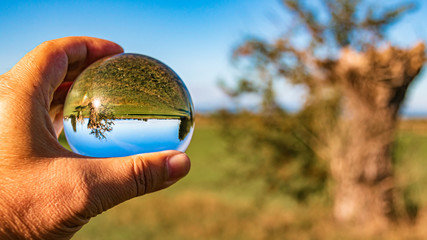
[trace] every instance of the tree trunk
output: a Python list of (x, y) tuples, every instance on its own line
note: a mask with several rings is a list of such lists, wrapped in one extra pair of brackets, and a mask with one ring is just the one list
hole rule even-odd
[(329, 77), (338, 84), (344, 95), (346, 104), (344, 116), (340, 124), (337, 128), (337, 137), (335, 142), (331, 144), (332, 150), (331, 172), (336, 182), (334, 202), (334, 216), (339, 222), (350, 223), (360, 228), (383, 229), (406, 214), (397, 202), (401, 201), (395, 190), (392, 161), (392, 146), (394, 139), (394, 132), (399, 110), (409, 85), (419, 72), (425, 60), (424, 45), (419, 44), (409, 50), (402, 50), (390, 47), (382, 51), (374, 50), (360, 53), (347, 49), (343, 50), (341, 57), (335, 64)]
[(378, 112), (368, 112), (358, 113), (353, 117), (342, 123), (342, 130), (340, 137), (342, 141), (337, 146), (334, 158), (332, 159), (331, 166), (332, 174), (336, 181), (334, 212), (336, 219), (341, 222), (349, 222), (361, 226), (372, 227), (375, 229), (381, 229), (387, 226), (390, 220), (395, 220), (397, 216), (394, 189), (391, 149), (396, 118), (392, 114), (388, 108)]

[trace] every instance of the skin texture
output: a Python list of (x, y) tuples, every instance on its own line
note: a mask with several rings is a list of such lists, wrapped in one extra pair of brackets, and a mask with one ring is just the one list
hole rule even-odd
[(8, 72), (0, 76), (0, 173), (0, 239), (68, 239), (94, 216), (126, 200), (168, 187), (187, 174), (190, 168), (190, 160), (183, 152), (169, 151), (118, 158), (90, 158), (70, 152), (62, 147), (56, 139), (62, 128), (62, 109), (66, 94), (73, 81), (83, 69), (93, 62), (105, 56), (116, 54), (123, 51), (119, 45), (105, 40), (86, 37), (69, 37), (42, 43), (26, 55)]

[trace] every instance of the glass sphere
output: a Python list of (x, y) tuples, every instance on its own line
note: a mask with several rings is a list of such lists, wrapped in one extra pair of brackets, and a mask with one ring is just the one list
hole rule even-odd
[(170, 68), (156, 59), (147, 56), (136, 54), (120, 54), (98, 60), (83, 71), (73, 84), (65, 100), (63, 121), (65, 135), (72, 150), (77, 153), (88, 156), (99, 157), (115, 157), (166, 150), (174, 150), (185, 151), (189, 144), (194, 130), (194, 112), (190, 94), (180, 77)]

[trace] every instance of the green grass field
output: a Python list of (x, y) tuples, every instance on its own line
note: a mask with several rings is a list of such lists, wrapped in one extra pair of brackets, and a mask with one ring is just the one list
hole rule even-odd
[[(165, 190), (128, 201), (94, 218), (75, 235), (74, 239), (218, 239), (360, 239), (358, 233), (349, 231), (336, 225), (331, 217), (330, 210), (331, 202), (327, 194), (321, 195), (304, 205), (298, 204), (290, 199), (275, 193), (266, 195), (262, 190), (262, 181), (257, 181), (256, 176), (251, 182), (240, 178), (232, 171), (245, 163), (237, 161), (227, 154), (228, 149), (216, 130), (211, 124), (197, 123), (192, 143), (187, 152), (192, 160), (192, 169), (187, 177), (175, 185)], [(422, 166), (427, 155), (427, 131), (420, 131), (404, 127), (399, 131), (396, 150), (396, 173), (398, 186), (410, 189), (408, 193), (410, 198), (421, 206), (417, 223), (413, 226), (400, 227), (386, 234), (371, 239), (426, 239), (427, 233), (424, 227), (427, 222), (427, 192), (421, 191), (427, 187), (427, 169)]]
[(129, 114), (138, 115), (149, 115), (153, 114), (160, 115), (186, 116), (191, 113), (189, 95), (183, 83), (180, 79), (170, 68), (154, 59), (140, 55), (130, 54), (121, 54), (98, 61), (86, 69), (75, 82), (70, 92), (67, 97), (67, 101), (64, 108), (64, 113), (67, 117), (73, 114), (77, 115), (77, 110), (87, 118), (89, 115), (89, 105), (97, 101), (107, 106), (114, 115), (119, 118), (125, 117)]

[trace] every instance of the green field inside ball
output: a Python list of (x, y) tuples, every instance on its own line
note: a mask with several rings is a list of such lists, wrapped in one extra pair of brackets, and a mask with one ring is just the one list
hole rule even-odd
[[(193, 114), (189, 111), (184, 109), (176, 109), (165, 106), (153, 106), (153, 104), (149, 104), (145, 105), (140, 103), (138, 104), (108, 104), (107, 106), (113, 114), (115, 119), (130, 119), (128, 118), (137, 119), (179, 119), (183, 117), (189, 117)], [(88, 117), (90, 114), (88, 109), (81, 112), (84, 117)], [(64, 115), (69, 116), (77, 112), (68, 110)], [(80, 105), (75, 105), (73, 106), (69, 106), (69, 109), (74, 109)]]
[(109, 109), (118, 118), (141, 115), (145, 116), (154, 115), (158, 118), (164, 116), (174, 116), (178, 117), (191, 115), (191, 100), (186, 88), (183, 83), (175, 73), (164, 65), (154, 60), (147, 58), (143, 58), (136, 56), (131, 55), (118, 58), (107, 59), (103, 62), (96, 63), (83, 72), (75, 82), (72, 91), (70, 91), (64, 111), (64, 116), (69, 116), (77, 113), (79, 107), (85, 117), (88, 112), (89, 104), (98, 101), (104, 107)]
[(145, 119), (143, 118), (152, 119), (179, 119), (182, 117), (188, 117), (192, 114), (189, 111), (166, 108), (144, 108), (144, 106), (138, 105), (137, 106), (131, 105), (113, 105), (111, 108), (114, 113), (115, 117), (119, 119), (122, 118)]

